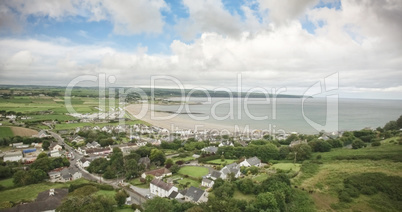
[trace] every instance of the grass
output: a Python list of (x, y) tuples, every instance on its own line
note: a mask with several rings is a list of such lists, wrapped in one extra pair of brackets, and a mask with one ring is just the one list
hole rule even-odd
[(173, 162), (174, 163), (178, 161), (182, 161), (185, 162), (194, 160), (195, 158), (191, 156), (189, 156), (187, 157), (182, 158), (176, 157), (177, 158), (172, 158)]
[(9, 188), (14, 186), (13, 179), (14, 178), (10, 178), (8, 179), (0, 180), (0, 185), (6, 188)]
[(251, 179), (254, 181), (260, 183), (268, 178), (268, 175), (265, 173), (261, 173)]
[(149, 184), (143, 183), (140, 181), (140, 178), (137, 178), (132, 180), (131, 179), (130, 184), (131, 184), (137, 187), (142, 188), (149, 188)]
[(233, 196), (234, 199), (243, 200), (250, 201), (255, 200), (256, 196), (252, 194), (247, 194), (249, 195), (244, 194), (237, 189), (236, 189)]
[(36, 198), (39, 193), (48, 190), (52, 188), (67, 188), (72, 184), (78, 184), (87, 183), (88, 181), (84, 179), (79, 179), (77, 180), (65, 183), (53, 183), (45, 182), (37, 184), (28, 185), (28, 186), (19, 187), (7, 190), (0, 192), (0, 206), (2, 202), (10, 201), (16, 203), (21, 202), (32, 201)]
[(188, 181), (190, 183), (189, 187), (192, 186), (197, 187), (199, 188), (201, 184), (200, 182), (189, 178), (184, 178), (180, 180), (178, 180), (178, 183), (182, 185), (186, 185)]
[(179, 174), (186, 175), (194, 177), (201, 177), (208, 174), (209, 172), (208, 168), (203, 167), (189, 166), (185, 166), (181, 168), (180, 169), (178, 172)]
[[(310, 161), (305, 161), (301, 168), (301, 174), (292, 181), (301, 188), (314, 190), (313, 198), (318, 210), (323, 211), (333, 210), (352, 211), (395, 211), (389, 205), (396, 204), (382, 194), (378, 194), (371, 196), (361, 195), (350, 203), (338, 203), (338, 191), (344, 187), (343, 180), (350, 176), (361, 173), (374, 172), (379, 172), (395, 176), (402, 176), (402, 163), (393, 159), (398, 157), (402, 157), (402, 146), (383, 142), (381, 146), (377, 147), (368, 147), (356, 150), (350, 149), (334, 149), (326, 153), (320, 153), (322, 159), (317, 164)], [(336, 158), (353, 158), (340, 160)], [(371, 204), (374, 202), (377, 202), (381, 205)]]
[(214, 159), (216, 160), (211, 160), (206, 162), (212, 164), (217, 164), (221, 165), (225, 163), (228, 164), (229, 164), (233, 163), (237, 161), (237, 159), (226, 159), (223, 161), (220, 160), (222, 159)]
[(116, 192), (117, 191), (111, 190), (112, 191), (106, 190), (100, 190), (96, 192), (95, 195), (100, 195), (98, 196), (102, 195), (107, 197), (108, 198), (114, 199)]
[(301, 164), (287, 163), (277, 163), (270, 167), (276, 169), (280, 169), (286, 171), (290, 170), (298, 172), (300, 169)]
[(0, 127), (0, 138), (2, 138), (13, 137), (14, 135), (10, 127)]

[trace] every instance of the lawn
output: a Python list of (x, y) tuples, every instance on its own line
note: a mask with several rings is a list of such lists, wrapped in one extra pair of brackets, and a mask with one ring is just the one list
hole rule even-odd
[(131, 184), (137, 187), (142, 188), (149, 188), (149, 184), (143, 183), (140, 181), (140, 178), (137, 178), (132, 180), (131, 179), (130, 184)]
[(102, 195), (112, 199), (114, 199), (116, 192), (117, 191), (112, 190), (108, 191), (110, 190), (100, 190), (96, 192), (95, 195), (100, 195), (98, 196)]
[(222, 159), (217, 159), (213, 160), (207, 161), (207, 163), (214, 164), (220, 164), (218, 165), (225, 164), (223, 163), (229, 164), (233, 163), (237, 161), (237, 159), (226, 159), (223, 161), (220, 160)]
[(261, 173), (251, 179), (254, 181), (260, 183), (269, 177), (268, 176), (266, 173)]
[(192, 186), (197, 187), (199, 188), (201, 184), (200, 182), (189, 178), (184, 178), (180, 180), (178, 180), (178, 183), (182, 185), (186, 185), (188, 181), (190, 183), (189, 187)]
[(256, 196), (255, 198), (255, 195), (251, 194), (246, 195), (241, 192), (237, 189), (236, 189), (233, 196), (234, 199), (243, 200), (249, 201), (254, 200), (255, 200)]
[(14, 135), (10, 127), (0, 127), (0, 138), (2, 138), (13, 137)]
[(0, 185), (6, 188), (9, 188), (14, 186), (13, 179), (14, 178), (10, 178), (8, 179), (0, 180)]
[(187, 157), (182, 158), (178, 157), (172, 158), (174, 164), (175, 163), (178, 161), (182, 161), (185, 162), (194, 160), (195, 158), (191, 156), (189, 156)]
[(209, 172), (208, 168), (204, 167), (190, 166), (185, 166), (181, 168), (180, 169), (178, 172), (179, 174), (186, 175), (194, 177), (201, 177), (208, 174)]
[(300, 169), (301, 164), (287, 163), (278, 163), (271, 166), (271, 168), (284, 170), (285, 171), (292, 170), (298, 172)]
[(78, 184), (87, 183), (88, 181), (84, 179), (81, 179), (77, 180), (65, 183), (53, 183), (45, 182), (16, 188), (0, 192), (0, 206), (2, 202), (9, 201), (17, 203), (23, 201), (32, 201), (36, 198), (39, 193), (48, 190), (52, 188), (67, 188), (72, 184)]

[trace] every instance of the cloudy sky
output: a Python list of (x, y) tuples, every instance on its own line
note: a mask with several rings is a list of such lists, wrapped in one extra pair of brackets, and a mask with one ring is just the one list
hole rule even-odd
[[(0, 0), (0, 84), (68, 85), (77, 76), (104, 74), (115, 77), (114, 86), (151, 86), (151, 77), (171, 76), (188, 88), (202, 87), (207, 89), (224, 88), (236, 89), (240, 76), (243, 91), (259, 86), (268, 90), (286, 87), (286, 94), (303, 94), (310, 87), (330, 76), (339, 75), (339, 95), (343, 97), (366, 98), (402, 98), (402, 1), (397, 0), (197, 0), (9, 0)], [(159, 87), (179, 87), (171, 80), (157, 80), (154, 84)]]

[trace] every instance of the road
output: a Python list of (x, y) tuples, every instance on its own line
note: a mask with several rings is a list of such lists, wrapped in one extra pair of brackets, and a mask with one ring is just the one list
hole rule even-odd
[(128, 187), (122, 187), (124, 186), (119, 183), (125, 179), (123, 178), (111, 180), (107, 180), (102, 177), (101, 176), (90, 173), (88, 171), (81, 167), (77, 165), (77, 161), (81, 159), (83, 157), (82, 155), (77, 153), (73, 147), (71, 147), (65, 143), (63, 138), (58, 134), (54, 132), (50, 131), (48, 131), (56, 140), (58, 144), (64, 146), (65, 150), (74, 154), (74, 160), (70, 160), (70, 167), (72, 167), (79, 168), (82, 174), (82, 177), (88, 180), (92, 181), (96, 181), (100, 183), (103, 183), (111, 185), (115, 188), (121, 188), (125, 189), (130, 196), (131, 196), (132, 202), (138, 205), (141, 205), (146, 202), (147, 199), (144, 197), (149, 194), (151, 194), (150, 193), (149, 189), (145, 189), (133, 186), (134, 185), (128, 184), (127, 183), (124, 185), (131, 185)]

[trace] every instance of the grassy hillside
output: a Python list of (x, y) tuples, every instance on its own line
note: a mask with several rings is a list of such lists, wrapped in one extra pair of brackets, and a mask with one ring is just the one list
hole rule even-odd
[[(389, 139), (382, 142), (382, 145), (377, 147), (368, 147), (356, 150), (352, 149), (333, 149), (327, 153), (314, 153), (313, 158), (320, 154), (323, 158), (318, 160), (305, 161), (301, 168), (301, 174), (293, 181), (299, 188), (314, 191), (312, 195), (318, 211), (388, 211), (398, 211), (402, 208), (394, 205), (402, 205), (401, 201), (394, 201), (389, 199), (385, 193), (381, 192), (371, 195), (360, 195), (356, 198), (352, 198), (352, 202), (339, 202), (339, 195), (344, 188), (344, 181), (350, 177), (365, 173), (383, 173), (388, 176), (393, 176), (402, 177), (402, 145), (395, 143), (389, 143), (394, 139)], [(377, 182), (382, 181), (379, 178)]]

